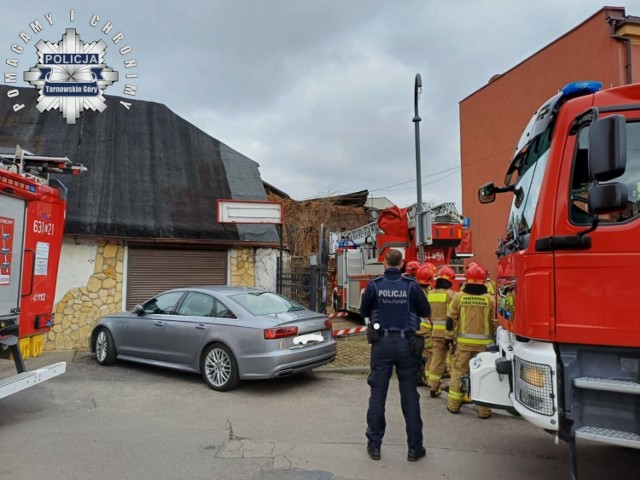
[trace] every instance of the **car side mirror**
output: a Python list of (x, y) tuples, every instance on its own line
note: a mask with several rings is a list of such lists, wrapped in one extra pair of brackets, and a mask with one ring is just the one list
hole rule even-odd
[(144, 315), (144, 309), (142, 305), (138, 304), (134, 306), (133, 313), (134, 313), (141, 316), (142, 315)]

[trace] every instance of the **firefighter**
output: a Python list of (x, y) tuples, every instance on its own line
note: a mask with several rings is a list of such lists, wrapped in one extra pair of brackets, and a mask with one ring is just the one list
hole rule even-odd
[[(449, 306), (447, 315), (446, 330), (451, 333), (456, 332), (457, 349), (453, 360), (447, 406), (448, 411), (455, 414), (459, 413), (461, 405), (465, 395), (460, 380), (469, 373), (469, 361), (478, 353), (486, 350), (486, 346), (494, 342), (495, 324), (494, 314), (495, 310), (495, 301), (493, 296), (488, 293), (485, 283), (486, 277), (486, 271), (480, 266), (476, 264), (469, 267), (466, 274), (466, 283), (463, 289), (455, 295)], [(484, 419), (491, 417), (491, 409), (484, 407), (478, 406), (478, 417)]]
[(446, 330), (447, 308), (456, 293), (451, 289), (455, 274), (454, 270), (448, 266), (443, 266), (436, 276), (435, 289), (428, 293), (428, 298), (432, 311), (431, 323), (432, 327), (430, 342), (431, 349), (429, 362), (427, 366), (425, 374), (431, 398), (439, 396), (442, 392), (440, 388), (441, 379), (445, 369), (445, 363), (449, 350), (450, 345), (454, 340), (455, 336), (455, 332)]
[(384, 258), (385, 271), (383, 276), (375, 278), (369, 282), (362, 297), (360, 312), (366, 318), (371, 318), (367, 332), (367, 338), (371, 345), (370, 372), (368, 383), (371, 389), (367, 414), (367, 453), (372, 460), (381, 459), (381, 444), (386, 429), (385, 408), (388, 388), (394, 367), (398, 378), (402, 410), (405, 421), (408, 449), (407, 460), (413, 462), (427, 455), (423, 443), (422, 423), (416, 380), (424, 342), (416, 333), (419, 327), (419, 317), (429, 317), (431, 312), (426, 296), (415, 281), (403, 277), (400, 270), (402, 263), (402, 253), (395, 249), (389, 249)]
[[(425, 346), (418, 375), (418, 384), (421, 386), (427, 386), (426, 371), (426, 365), (428, 364), (431, 353), (431, 345), (430, 341), (432, 330), (432, 325), (429, 318), (421, 318), (420, 327), (417, 333), (425, 339)], [(416, 275), (416, 279), (418, 283), (422, 288), (427, 297), (430, 290), (430, 285), (433, 275), (433, 270), (428, 264), (424, 264), (418, 271)]]
[(416, 279), (416, 275), (420, 267), (420, 263), (417, 261), (413, 260), (406, 263), (404, 276), (411, 279)]

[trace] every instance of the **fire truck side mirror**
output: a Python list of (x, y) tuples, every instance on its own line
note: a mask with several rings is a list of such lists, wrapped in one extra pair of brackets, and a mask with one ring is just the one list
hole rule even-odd
[(478, 191), (478, 199), (481, 204), (486, 204), (494, 202), (496, 197), (496, 189), (495, 185), (491, 182), (489, 182), (480, 187)]
[(600, 182), (605, 182), (616, 178), (624, 174), (626, 167), (626, 156), (627, 152), (626, 137), (626, 123), (625, 118), (621, 115), (612, 115), (596, 120), (591, 124), (589, 132), (589, 145), (588, 158), (589, 176), (591, 180), (596, 180)]
[(615, 182), (614, 183), (604, 184), (592, 186), (589, 190), (588, 202), (589, 212), (599, 214), (605, 214), (617, 212), (623, 210), (627, 207), (628, 197), (626, 184)]

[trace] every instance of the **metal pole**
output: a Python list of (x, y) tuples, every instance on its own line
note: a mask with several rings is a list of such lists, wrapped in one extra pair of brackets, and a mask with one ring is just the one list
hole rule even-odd
[(417, 190), (417, 200), (418, 204), (414, 221), (415, 223), (416, 241), (418, 245), (418, 261), (422, 264), (424, 261), (424, 249), (423, 244), (425, 232), (422, 232), (423, 226), (423, 218), (424, 214), (422, 197), (421, 172), (420, 144), (419, 123), (421, 119), (418, 113), (418, 98), (422, 88), (422, 81), (419, 73), (415, 76), (414, 97), (414, 115), (413, 120), (415, 127), (416, 172)]
[(282, 286), (283, 270), (283, 244), (284, 224), (280, 222), (280, 239), (279, 252), (278, 265), (277, 292), (279, 294), (283, 294), (282, 290), (283, 284)]

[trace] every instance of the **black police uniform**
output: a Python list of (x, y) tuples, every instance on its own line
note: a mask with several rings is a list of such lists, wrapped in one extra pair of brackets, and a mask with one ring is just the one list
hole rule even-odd
[(420, 317), (429, 317), (431, 313), (429, 304), (423, 290), (416, 281), (402, 276), (398, 268), (388, 268), (382, 277), (374, 278), (368, 285), (364, 293), (360, 308), (360, 315), (371, 318), (370, 329), (379, 324), (377, 341), (372, 342), (370, 372), (368, 380), (371, 390), (367, 415), (368, 426), (366, 433), (369, 448), (379, 449), (385, 432), (385, 405), (389, 383), (394, 365), (398, 376), (402, 411), (405, 418), (408, 448), (416, 450), (423, 448), (422, 423), (419, 404), (419, 395), (417, 389), (417, 377), (422, 351), (417, 356), (410, 352), (410, 337), (414, 336), (419, 327)]

